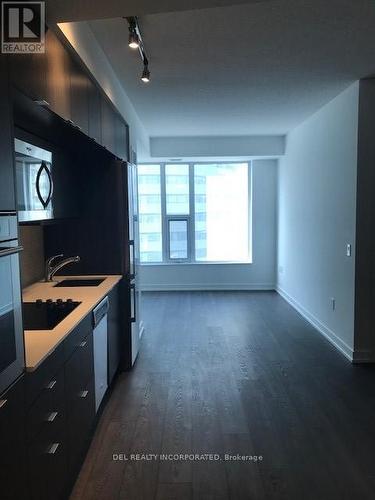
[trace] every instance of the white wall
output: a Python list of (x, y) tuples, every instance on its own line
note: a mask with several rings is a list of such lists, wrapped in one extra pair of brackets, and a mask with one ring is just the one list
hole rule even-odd
[(253, 264), (209, 264), (147, 265), (141, 267), (140, 275), (141, 289), (146, 290), (171, 290), (232, 289), (236, 290), (245, 289), (275, 289), (276, 267), (276, 216), (277, 194), (277, 160), (254, 160), (252, 176), (253, 180)]
[[(279, 168), (278, 243), (278, 290), (301, 312), (349, 358), (353, 356), (354, 335), (355, 241), (358, 114), (359, 86), (358, 81), (298, 127), (287, 136), (285, 157), (281, 159)], [(352, 257), (346, 257), (346, 244), (352, 244)], [(332, 311), (331, 298), (336, 299), (336, 309)]]
[(263, 156), (278, 156), (284, 154), (285, 146), (285, 136), (277, 135), (271, 136), (232, 136), (216, 137), (212, 136), (208, 137), (150, 137), (150, 151), (151, 157), (222, 157), (220, 158), (235, 156), (240, 157)]

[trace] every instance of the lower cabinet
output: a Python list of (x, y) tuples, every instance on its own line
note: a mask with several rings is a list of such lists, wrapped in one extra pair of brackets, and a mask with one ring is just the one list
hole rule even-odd
[(78, 472), (88, 446), (92, 427), (95, 415), (95, 385), (94, 380), (92, 377), (86, 384), (82, 384), (81, 390), (76, 395), (75, 400), (72, 401), (72, 404), (67, 413), (67, 427), (68, 437), (69, 457), (68, 468), (70, 477), (75, 478)]
[(95, 393), (93, 354), (93, 337), (91, 333), (79, 343), (79, 345), (65, 365), (66, 395), (67, 419), (67, 428), (69, 455), (68, 468), (70, 477), (75, 477), (82, 460), (82, 457), (86, 450), (91, 430), (95, 416)]
[(75, 480), (88, 446), (95, 417), (93, 342), (91, 318), (89, 315), (72, 331), (64, 342), (34, 372), (26, 374), (28, 408), (26, 417), (27, 435), (27, 450), (29, 485), (29, 498), (33, 500), (58, 500), (66, 497)]
[(69, 450), (67, 445), (65, 415), (60, 413), (54, 421), (49, 423), (33, 440), (29, 445), (29, 470), (31, 499), (40, 500), (62, 499), (64, 496), (68, 475), (68, 468), (67, 464)]
[[(92, 319), (90, 313), (45, 360), (34, 372), (28, 372), (17, 380), (0, 398), (0, 500), (62, 500), (66, 498), (75, 481), (89, 445), (95, 421), (95, 386)], [(118, 301), (118, 286), (109, 294), (110, 304), (108, 338), (109, 361), (111, 364), (110, 381), (118, 369), (120, 352), (120, 337)]]
[(0, 494), (1, 499), (8, 500), (12, 500), (27, 499), (27, 481), (23, 480), (27, 476), (26, 459), (25, 416), (25, 382), (24, 377), (20, 377), (0, 398), (0, 483), (1, 487)]
[[(52, 380), (44, 386), (37, 398), (28, 410), (27, 419), (28, 447), (28, 454), (30, 485), (31, 498), (37, 500), (46, 500), (52, 498), (62, 498), (67, 478), (67, 450), (65, 403), (64, 372), (61, 368), (58, 373), (54, 375)], [(42, 364), (41, 370), (45, 369)]]

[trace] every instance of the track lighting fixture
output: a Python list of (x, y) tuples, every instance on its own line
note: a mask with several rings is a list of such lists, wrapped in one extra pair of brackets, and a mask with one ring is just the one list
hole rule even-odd
[(141, 82), (147, 83), (150, 81), (150, 77), (149, 62), (147, 58), (138, 23), (138, 20), (136, 16), (132, 16), (130, 17), (126, 17), (129, 27), (129, 47), (133, 49), (138, 49), (141, 59), (143, 63), (143, 71), (141, 77)]
[(148, 68), (148, 63), (147, 65), (145, 62), (144, 67), (142, 74), (141, 79), (144, 83), (148, 83), (150, 80), (150, 72)]
[(129, 47), (133, 49), (135, 49), (139, 48), (139, 38), (136, 32), (134, 30), (132, 33), (132, 30), (129, 34)]

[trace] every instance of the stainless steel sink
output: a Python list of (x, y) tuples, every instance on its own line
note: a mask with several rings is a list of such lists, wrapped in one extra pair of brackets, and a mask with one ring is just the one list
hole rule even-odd
[(89, 279), (65, 279), (60, 282), (55, 284), (54, 287), (64, 287), (68, 288), (73, 287), (93, 287), (98, 286), (103, 282), (105, 278), (101, 278), (91, 279), (87, 278)]

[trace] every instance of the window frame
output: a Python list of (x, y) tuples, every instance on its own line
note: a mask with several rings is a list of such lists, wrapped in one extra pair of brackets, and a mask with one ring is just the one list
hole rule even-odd
[[(140, 262), (140, 265), (147, 266), (182, 265), (218, 265), (253, 264), (253, 166), (251, 160), (237, 161), (181, 161), (181, 165), (189, 165), (189, 215), (168, 215), (166, 211), (166, 180), (165, 169), (166, 165), (177, 164), (173, 162), (139, 162), (139, 165), (160, 165), (160, 191), (161, 201), (162, 255), (163, 261), (156, 261)], [(195, 204), (194, 165), (212, 165), (240, 164), (248, 164), (248, 232), (249, 236), (248, 243), (248, 259), (241, 261), (209, 261), (195, 260), (195, 228)], [(188, 222), (188, 229), (187, 233), (188, 243), (188, 259), (170, 259), (169, 254), (169, 220), (187, 220)]]

